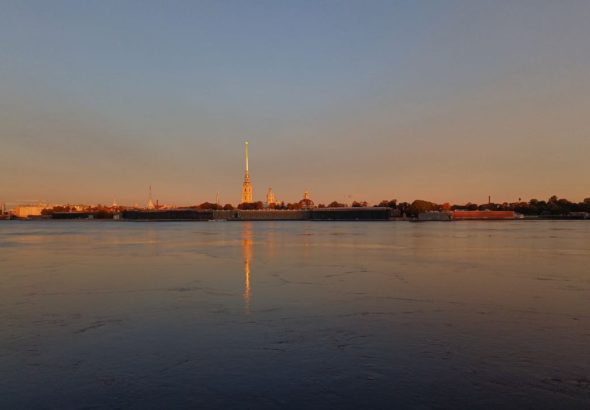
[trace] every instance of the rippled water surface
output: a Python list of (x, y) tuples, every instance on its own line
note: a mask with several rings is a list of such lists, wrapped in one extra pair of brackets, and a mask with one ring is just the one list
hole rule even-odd
[(0, 408), (317, 408), (590, 408), (590, 223), (583, 221), (417, 223), (257, 222), (132, 223), (126, 222), (0, 221)]

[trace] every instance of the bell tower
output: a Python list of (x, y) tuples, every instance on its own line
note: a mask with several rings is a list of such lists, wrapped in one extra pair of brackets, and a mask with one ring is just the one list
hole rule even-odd
[(241, 203), (249, 203), (253, 202), (252, 197), (253, 199), (253, 190), (249, 174), (249, 166), (248, 147), (248, 143), (246, 140), (245, 145), (245, 174), (242, 189), (241, 199)]

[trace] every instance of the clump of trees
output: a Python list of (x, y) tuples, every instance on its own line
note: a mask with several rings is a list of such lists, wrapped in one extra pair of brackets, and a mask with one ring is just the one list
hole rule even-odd
[(546, 201), (535, 199), (531, 199), (528, 203), (522, 202), (507, 205), (509, 208), (513, 208), (517, 212), (527, 215), (565, 215), (577, 212), (583, 212), (590, 213), (590, 198), (586, 198), (581, 202), (575, 203), (563, 198), (559, 198), (554, 195)]
[(298, 208), (296, 209), (305, 209), (314, 207), (314, 202), (310, 199), (306, 199), (304, 198), (297, 203)]
[(408, 206), (405, 213), (409, 216), (417, 217), (421, 213), (434, 211), (438, 211), (442, 210), (442, 206), (425, 200), (415, 200)]
[(220, 205), (215, 203), (205, 202), (197, 206), (198, 209), (205, 210), (220, 210), (224, 208)]
[(333, 201), (327, 205), (329, 206), (327, 207), (331, 208), (335, 208), (346, 207), (346, 205), (342, 203), (340, 203), (336, 201)]
[(388, 207), (393, 209), (397, 209), (397, 199), (394, 199), (390, 200), (383, 200), (378, 204), (374, 206), (384, 207)]
[(550, 197), (547, 201), (544, 200), (532, 199), (528, 202), (523, 201), (519, 201), (511, 203), (506, 202), (500, 203), (493, 203), (477, 204), (469, 202), (463, 205), (456, 204), (451, 206), (452, 210), (460, 209), (475, 210), (486, 210), (513, 211), (525, 215), (537, 215), (541, 216), (548, 215), (567, 215), (572, 213), (581, 212), (590, 213), (590, 198), (585, 198), (582, 202), (576, 203), (563, 198), (559, 198), (555, 195)]
[(243, 210), (255, 210), (264, 209), (264, 204), (260, 201), (256, 201), (258, 202), (246, 203), (241, 203), (238, 205), (238, 209)]

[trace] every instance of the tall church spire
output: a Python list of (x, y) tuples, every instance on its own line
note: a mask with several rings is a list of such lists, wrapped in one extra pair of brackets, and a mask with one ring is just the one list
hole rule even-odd
[(249, 203), (253, 202), (252, 197), (253, 197), (252, 193), (253, 193), (252, 185), (250, 180), (249, 171), (248, 143), (246, 140), (245, 145), (245, 173), (242, 191), (241, 199), (241, 203)]
[(248, 174), (249, 170), (248, 151), (248, 141), (246, 141), (245, 144), (245, 169), (246, 175)]

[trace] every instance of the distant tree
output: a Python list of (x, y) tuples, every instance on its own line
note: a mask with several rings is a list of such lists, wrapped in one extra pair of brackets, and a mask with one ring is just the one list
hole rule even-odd
[(376, 206), (382, 207), (386, 207), (393, 208), (393, 209), (397, 208), (397, 200), (395, 199), (391, 199), (393, 200), (383, 200)]
[(297, 209), (302, 209), (313, 208), (314, 206), (314, 202), (310, 199), (301, 199), (297, 204)]
[(367, 206), (367, 202), (365, 201), (360, 202), (356, 201), (353, 201), (352, 203), (352, 207), (363, 207)]
[(258, 202), (246, 203), (242, 203), (238, 205), (238, 209), (245, 210), (258, 210), (263, 209), (264, 205), (261, 201), (256, 201)]
[(230, 204), (228, 203), (223, 206), (223, 210), (232, 210), (235, 208)]
[(205, 202), (199, 205), (198, 204), (198, 208), (204, 210), (215, 210), (222, 209), (220, 205), (214, 203), (206, 202)]
[(410, 204), (407, 202), (402, 202), (397, 205), (397, 208), (402, 216), (406, 216), (407, 215)]
[(424, 212), (440, 210), (440, 206), (434, 203), (428, 201), (422, 200), (414, 200), (409, 207), (407, 213), (412, 216), (419, 216), (417, 215)]
[(336, 202), (338, 201), (334, 201), (329, 204), (328, 203), (328, 207), (333, 208), (346, 207), (346, 205), (342, 203)]
[[(477, 206), (476, 210), (499, 210), (501, 209), (501, 205), (493, 203), (484, 203), (486, 204), (481, 204)], [(472, 209), (475, 204), (474, 204), (469, 203), (465, 205), (463, 209), (474, 210), (476, 209)]]
[(321, 208), (326, 208), (326, 205), (321, 203), (316, 207)]

